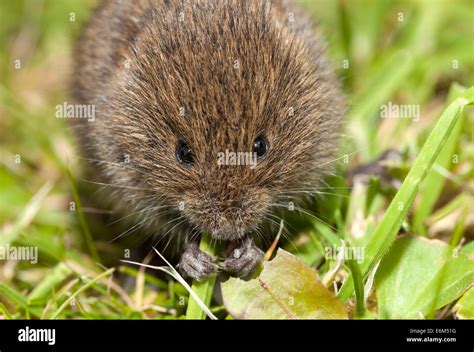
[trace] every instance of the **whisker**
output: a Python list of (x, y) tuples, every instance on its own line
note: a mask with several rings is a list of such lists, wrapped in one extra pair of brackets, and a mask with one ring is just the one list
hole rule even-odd
[(322, 192), (315, 190), (317, 191), (286, 191), (278, 193), (279, 195), (292, 194), (299, 194), (318, 195), (322, 194), (323, 195), (330, 195), (343, 197), (348, 198), (350, 198), (350, 196), (345, 195), (337, 193), (326, 192)]
[[(109, 226), (110, 226), (125, 219), (125, 218), (148, 211), (152, 211), (157, 210), (163, 208), (168, 208), (172, 206), (166, 205), (163, 206), (149, 207), (129, 214), (118, 219), (106, 225)], [(166, 212), (158, 214), (161, 215), (166, 213), (168, 212)]]
[(108, 242), (111, 243), (115, 241), (124, 236), (128, 236), (129, 235), (136, 230), (144, 223), (149, 219), (145, 219), (137, 223), (131, 227), (127, 230), (123, 232), (110, 241)]
[[(313, 214), (299, 207), (295, 206), (294, 209), (295, 210), (310, 216), (321, 222), (332, 229), (333, 231), (337, 232), (337, 229), (336, 229), (331, 225), (327, 222)], [(269, 205), (273, 206), (280, 207), (284, 208), (288, 210), (288, 205), (275, 203), (272, 203)]]
[[(181, 224), (187, 221), (187, 219), (183, 216), (178, 218), (183, 218), (185, 219), (181, 221), (176, 224), (167, 231), (163, 236), (164, 239), (167, 235), (169, 233), (175, 228)], [(172, 237), (173, 238), (172, 234), (170, 237), (169, 235), (169, 240), (165, 246), (163, 250), (166, 251), (166, 250), (171, 242)]]
[[(277, 226), (278, 230), (280, 228), (280, 224), (282, 220), (281, 218), (275, 215), (272, 214), (269, 214), (265, 215), (264, 214), (264, 219), (270, 221)], [(291, 234), (287, 232), (286, 228), (284, 227), (282, 232), (281, 233), (281, 234), (286, 241), (293, 247), (296, 252), (298, 252), (298, 250), (294, 243), (291, 239)], [(280, 222), (276, 222), (275, 220), (268, 218), (267, 215), (271, 215), (272, 215), (277, 218)]]
[[(165, 238), (168, 234), (168, 233), (178, 225), (186, 221), (186, 219), (184, 220), (179, 222), (170, 229), (164, 234), (159, 236), (160, 237), (157, 242), (155, 242), (153, 246), (158, 246), (158, 245), (164, 237)], [(164, 227), (174, 222), (182, 219), (186, 217), (183, 215), (179, 215), (181, 216), (176, 217), (165, 224), (162, 226)], [(170, 238), (172, 237), (171, 235)]]
[(137, 190), (149, 192), (157, 192), (156, 190), (148, 188), (149, 189), (133, 187), (129, 186), (121, 185), (117, 185), (100, 182), (92, 181), (84, 179), (78, 179), (81, 181), (97, 185), (120, 188), (127, 189)]
[[(127, 169), (138, 172), (147, 175), (150, 173), (126, 165), (128, 165), (129, 164), (120, 163), (116, 163), (105, 160), (95, 159), (83, 157), (79, 155), (75, 155), (80, 159), (85, 160), (92, 163), (96, 163), (99, 165), (103, 163)], [(139, 166), (144, 167), (143, 165), (138, 164)]]

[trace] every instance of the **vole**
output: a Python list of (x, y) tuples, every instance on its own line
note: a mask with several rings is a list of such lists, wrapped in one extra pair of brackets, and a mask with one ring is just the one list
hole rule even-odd
[[(301, 190), (316, 189), (330, 168), (337, 149), (344, 104), (339, 83), (326, 57), (323, 41), (304, 10), (291, 1), (175, 0), (156, 1), (148, 0), (131, 1), (111, 0), (102, 3), (92, 16), (80, 38), (75, 53), (73, 96), (78, 104), (89, 104), (95, 107), (95, 120), (79, 119), (75, 121), (81, 146), (89, 159), (96, 163), (95, 175), (108, 186), (116, 208), (146, 232), (170, 236), (171, 244), (181, 251), (179, 268), (186, 276), (199, 280), (221, 270), (237, 276), (248, 276), (264, 256), (252, 239), (256, 229), (279, 205), (288, 203), (288, 195), (299, 196)], [(221, 261), (199, 250), (198, 241), (200, 233), (208, 233), (215, 240), (229, 243), (232, 250)], [(235, 164), (236, 156), (250, 155), (251, 165)]]

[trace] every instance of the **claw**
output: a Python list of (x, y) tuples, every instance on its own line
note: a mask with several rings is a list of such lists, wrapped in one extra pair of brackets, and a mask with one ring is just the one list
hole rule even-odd
[(215, 263), (214, 265), (215, 258), (212, 256), (200, 250), (197, 243), (193, 241), (187, 244), (183, 253), (180, 260), (178, 267), (182, 274), (187, 277), (200, 281), (216, 272), (218, 267)]
[(225, 260), (220, 264), (220, 268), (225, 271), (235, 274), (240, 277), (247, 277), (263, 259), (264, 254), (254, 243), (251, 237), (249, 236), (242, 241), (231, 243), (232, 248)]

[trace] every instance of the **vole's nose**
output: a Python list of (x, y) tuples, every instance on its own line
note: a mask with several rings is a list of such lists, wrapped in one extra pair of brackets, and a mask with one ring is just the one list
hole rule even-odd
[(209, 219), (208, 227), (213, 236), (214, 237), (223, 240), (232, 240), (237, 239), (243, 236), (245, 232), (245, 227), (244, 223), (245, 215), (243, 204), (240, 200), (232, 200), (224, 201), (212, 200), (207, 205), (208, 209)]
[(227, 241), (239, 239), (249, 232), (252, 224), (254, 224), (254, 218), (255, 214), (249, 206), (251, 205), (247, 198), (248, 193), (245, 190), (228, 187), (224, 189), (216, 187), (214, 188), (209, 188), (203, 193), (185, 199), (186, 206), (183, 210), (187, 215), (191, 223), (195, 224), (201, 231), (210, 233), (216, 239)]
[(227, 224), (224, 224), (219, 226), (219, 225), (215, 227), (210, 231), (212, 236), (213, 237), (217, 239), (226, 241), (235, 240), (240, 238), (244, 236), (246, 232), (245, 232), (244, 228), (240, 225), (234, 224), (229, 224), (231, 223)]

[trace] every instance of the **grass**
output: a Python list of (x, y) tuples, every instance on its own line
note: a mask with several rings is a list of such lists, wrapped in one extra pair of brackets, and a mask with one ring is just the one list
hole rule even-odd
[[(278, 244), (317, 270), (355, 318), (377, 318), (376, 271), (381, 260), (391, 253), (392, 244), (402, 235), (414, 235), (452, 245), (472, 259), (474, 231), (474, 113), (467, 105), (473, 100), (474, 68), (474, 11), (469, 0), (372, 1), (368, 0), (341, 1), (307, 0), (301, 2), (318, 22), (328, 41), (328, 51), (342, 83), (348, 102), (346, 128), (334, 176), (329, 177), (313, 201), (285, 214), (285, 230)], [(127, 265), (118, 259), (148, 263), (128, 242), (107, 242), (120, 232), (98, 220), (98, 212), (109, 224), (121, 216), (91, 206), (87, 198), (95, 192), (82, 178), (82, 166), (76, 155), (74, 138), (65, 120), (54, 118), (55, 106), (69, 100), (67, 86), (73, 42), (96, 1), (46, 1), (42, 2), (0, 1), (0, 13), (5, 14), (0, 24), (0, 247), (30, 246), (38, 249), (39, 262), (0, 260), (0, 319), (203, 319), (207, 316), (182, 284), (171, 274), (156, 275), (154, 269)], [(397, 149), (401, 154), (400, 160), (391, 161), (385, 168), (398, 188), (377, 177), (366, 183), (348, 181), (347, 172), (376, 159), (387, 149)], [(212, 279), (190, 286), (218, 319), (230, 317), (221, 302), (209, 294), (216, 283)], [(348, 247), (365, 248), (364, 261), (347, 260), (339, 263), (324, 252), (330, 246), (339, 246), (342, 239)], [(390, 102), (397, 105), (417, 105), (421, 112), (419, 120), (407, 118), (380, 118), (381, 108)], [(470, 302), (458, 293), (427, 318), (456, 318), (455, 302)], [(266, 231), (270, 240), (276, 236), (279, 226), (267, 226)], [(209, 251), (208, 240), (204, 235), (201, 248)]]
[[(194, 281), (191, 288), (201, 299), (203, 303), (208, 307), (210, 303), (212, 298), (216, 279), (216, 276), (212, 276), (200, 282), (198, 281)], [(195, 299), (191, 297), (188, 303), (186, 314), (186, 319), (204, 319), (206, 316), (205, 312), (202, 309), (197, 303)], [(201, 239), (200, 245), (200, 249), (206, 253), (212, 255), (216, 255), (215, 249), (211, 244), (211, 240), (210, 235), (204, 234)]]
[[(411, 168), (402, 185), (386, 211), (380, 223), (366, 246), (366, 257), (361, 269), (363, 275), (368, 275), (369, 272), (382, 257), (394, 241), (403, 221), (412, 205), (418, 190), (429, 170), (431, 170), (432, 166), (446, 142), (451, 135), (460, 117), (464, 107), (470, 104), (474, 104), (474, 87), (455, 100), (444, 112), (438, 121), (428, 138)], [(349, 299), (354, 287), (354, 281), (350, 275), (339, 293), (339, 297), (343, 302)]]

